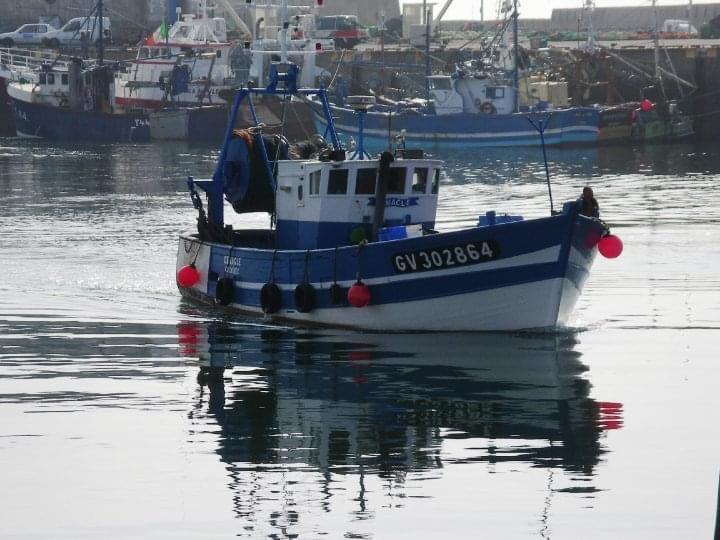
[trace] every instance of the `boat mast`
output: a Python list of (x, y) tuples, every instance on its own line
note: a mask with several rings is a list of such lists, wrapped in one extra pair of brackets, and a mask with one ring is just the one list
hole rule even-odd
[(518, 22), (517, 0), (513, 0), (513, 12), (512, 16), (513, 20), (513, 46), (514, 52), (513, 65), (512, 80), (514, 92), (513, 107), (514, 112), (518, 112), (519, 75), (519, 63), (518, 59), (519, 53)]
[(104, 39), (103, 16), (103, 0), (98, 0), (97, 7), (97, 15), (99, 22), (99, 28), (98, 51), (98, 64), (102, 66), (104, 63)]
[(587, 17), (587, 33), (588, 33), (586, 45), (586, 50), (591, 53), (595, 51), (595, 46), (596, 46), (594, 29), (592, 17), (595, 8), (595, 4), (594, 0), (586, 0), (585, 5), (585, 13)]
[(655, 69), (654, 73), (656, 81), (660, 88), (662, 99), (665, 100), (665, 92), (660, 65), (660, 56), (659, 33), (659, 28), (657, 8), (656, 0), (652, 0), (654, 24), (653, 40), (654, 46), (654, 59)]
[(425, 25), (425, 78), (426, 100), (430, 101), (430, 83), (429, 78), (432, 74), (431, 68), (430, 49), (430, 19), (427, 4), (427, 0), (423, 0), (423, 14)]
[(288, 4), (287, 0), (282, 0), (281, 5), (280, 15), (282, 27), (281, 32), (280, 44), (281, 48), (281, 63), (286, 64), (288, 60), (288, 45), (287, 41), (289, 24), (288, 17)]

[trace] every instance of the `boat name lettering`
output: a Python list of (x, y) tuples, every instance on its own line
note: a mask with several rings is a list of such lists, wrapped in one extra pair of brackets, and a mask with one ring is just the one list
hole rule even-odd
[(241, 257), (231, 256), (224, 256), (223, 259), (224, 266), (224, 270), (225, 274), (230, 275), (236, 276), (240, 273), (241, 263)]
[[(402, 198), (392, 197), (388, 197), (385, 201), (385, 207), (401, 207), (401, 208), (419, 205), (419, 198), (417, 197)], [(370, 198), (368, 202), (368, 206), (375, 206), (376, 200), (375, 196)]]
[(498, 258), (500, 253), (499, 245), (493, 240), (482, 241), (451, 246), (400, 253), (393, 256), (392, 261), (393, 267), (396, 273), (405, 273), (418, 272), (462, 266), (490, 261)]

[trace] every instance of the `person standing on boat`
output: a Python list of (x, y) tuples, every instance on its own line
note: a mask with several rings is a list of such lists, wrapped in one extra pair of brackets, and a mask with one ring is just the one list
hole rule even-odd
[(594, 197), (593, 189), (588, 186), (583, 188), (582, 196), (580, 200), (581, 205), (581, 209), (580, 213), (585, 216), (599, 218), (599, 206), (597, 201)]
[(82, 58), (86, 61), (89, 57), (89, 40), (87, 32), (81, 32), (80, 37), (80, 46)]

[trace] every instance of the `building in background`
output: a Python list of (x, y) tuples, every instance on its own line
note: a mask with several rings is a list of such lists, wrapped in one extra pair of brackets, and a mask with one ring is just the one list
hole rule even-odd
[[(382, 11), (386, 20), (400, 16), (400, 9), (399, 0), (324, 0), (322, 8), (318, 8), (318, 15), (352, 15), (357, 16), (359, 22), (366, 26), (377, 25)], [(231, 4), (235, 7), (240, 16), (244, 18), (243, 14), (247, 8), (247, 4), (245, 0), (231, 0)], [(316, 4), (316, 0), (293, 0), (290, 4), (312, 6)], [(188, 4), (196, 3), (197, 0), (189, 0)], [(275, 4), (279, 0), (274, 0)], [(257, 4), (262, 5), (261, 1)]]
[[(646, 4), (632, 7), (595, 7), (592, 16), (593, 26), (596, 31), (632, 31), (653, 30), (655, 23), (652, 6)], [(688, 20), (694, 27), (699, 28), (706, 23), (720, 15), (720, 3), (707, 3), (709, 4), (679, 5), (657, 5), (657, 11), (658, 23), (661, 28), (664, 20)], [(583, 21), (584, 10), (580, 8), (553, 9), (550, 21), (551, 31), (576, 31), (578, 27), (578, 20)]]

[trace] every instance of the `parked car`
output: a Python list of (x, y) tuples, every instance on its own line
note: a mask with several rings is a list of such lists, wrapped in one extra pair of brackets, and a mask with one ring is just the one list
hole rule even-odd
[(48, 32), (55, 31), (54, 27), (48, 24), (42, 23), (36, 24), (24, 24), (15, 31), (0, 34), (0, 46), (7, 47), (13, 47), (17, 45), (39, 45), (46, 36)]
[(318, 17), (316, 25), (315, 37), (321, 39), (333, 39), (336, 48), (342, 48), (351, 49), (359, 43), (368, 39), (369, 35), (366, 29), (358, 22), (357, 17), (349, 15), (338, 15), (336, 16), (326, 16)]
[[(92, 18), (86, 17), (78, 17), (70, 20), (60, 29), (48, 32), (42, 41), (43, 44), (52, 48), (58, 48), (62, 46), (71, 47), (79, 47), (81, 35), (84, 31), (89, 37), (89, 43), (95, 43), (99, 40), (100, 20), (96, 17)], [(112, 37), (111, 24), (109, 17), (103, 17), (103, 37), (106, 42), (110, 42)]]

